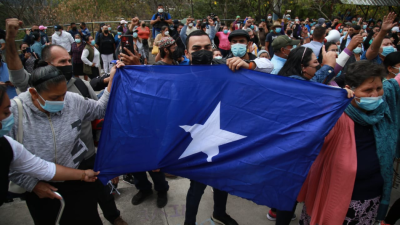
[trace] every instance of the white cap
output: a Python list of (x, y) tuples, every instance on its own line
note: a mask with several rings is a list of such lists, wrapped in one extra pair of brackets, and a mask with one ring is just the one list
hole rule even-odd
[(128, 22), (124, 20), (122, 20), (121, 19), (120, 24), (127, 24)]
[(392, 31), (397, 32), (399, 32), (399, 28), (400, 27), (396, 26), (392, 28)]

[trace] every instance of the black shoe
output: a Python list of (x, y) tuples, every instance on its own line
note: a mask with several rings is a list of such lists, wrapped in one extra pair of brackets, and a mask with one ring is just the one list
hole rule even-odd
[(138, 205), (144, 201), (148, 196), (152, 195), (153, 191), (151, 190), (139, 190), (139, 192), (137, 194), (133, 196), (132, 201), (131, 201), (133, 205)]
[(127, 175), (123, 175), (123, 181), (128, 184), (132, 185), (136, 184), (134, 182), (134, 177), (132, 175), (128, 174)]
[(157, 207), (160, 208), (161, 208), (165, 207), (168, 201), (167, 195), (167, 191), (159, 191), (158, 194), (157, 203)]
[(211, 218), (211, 220), (218, 224), (225, 225), (238, 225), (238, 223), (227, 214), (223, 215), (225, 216), (217, 216), (213, 215)]

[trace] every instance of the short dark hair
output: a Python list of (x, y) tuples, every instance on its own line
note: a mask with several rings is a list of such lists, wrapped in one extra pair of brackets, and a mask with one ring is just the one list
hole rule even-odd
[(75, 25), (77, 24), (73, 22), (69, 24), (71, 25), (69, 26)]
[(123, 32), (123, 27), (121, 26), (120, 25), (117, 29), (117, 31)]
[[(185, 46), (186, 44), (186, 48), (188, 51), (189, 47), (188, 44), (191, 37), (196, 36), (205, 36), (209, 37), (208, 34), (201, 30), (196, 30), (192, 32), (187, 36)], [(210, 41), (211, 43), (211, 40)]]
[(355, 30), (361, 30), (361, 27), (358, 25), (354, 25), (351, 27)]
[(302, 66), (306, 67), (309, 66), (309, 62), (311, 61), (312, 57), (313, 50), (311, 48), (299, 47), (297, 48), (296, 48), (290, 52), (286, 62), (279, 72), (278, 75), (285, 76), (290, 77), (288, 76), (296, 75), (303, 76), (302, 73)]
[(82, 25), (86, 26), (86, 23), (85, 22), (81, 22), (81, 26)]
[(218, 49), (213, 49), (212, 53), (213, 52), (214, 55), (214, 52), (218, 52), (223, 53)]
[(170, 47), (172, 46), (167, 46), (169, 47), (163, 47), (159, 49), (160, 51), (160, 56), (161, 58), (165, 58), (167, 54), (165, 50), (167, 50), (167, 48), (170, 52)]
[(167, 26), (162, 26), (161, 29), (161, 31), (163, 31), (169, 27)]
[(29, 44), (25, 42), (22, 42), (19, 46), (21, 50), (22, 46), (23, 45), (25, 44), (28, 45), (29, 48)]
[(7, 94), (7, 86), (5, 85), (0, 85), (0, 105), (2, 104), (5, 94)]
[[(336, 45), (336, 43), (334, 42), (327, 42), (323, 45), (325, 46), (325, 51), (328, 52), (329, 47), (332, 45)], [(321, 65), (323, 58), (322, 49), (323, 47), (320, 49), (319, 58), (318, 56), (318, 61)]]
[(159, 6), (163, 6), (163, 4), (159, 3), (158, 6), (159, 8)]
[(354, 63), (348, 65), (346, 72), (345, 80), (345, 84), (350, 86), (352, 88), (356, 88), (360, 86), (364, 81), (371, 77), (377, 78), (382, 80), (387, 76), (386, 71), (383, 65), (377, 64), (372, 62), (368, 60), (361, 60)]
[(180, 26), (184, 26), (184, 24), (183, 23), (179, 23), (178, 26), (179, 27)]
[[(42, 93), (44, 91), (48, 91), (50, 86), (60, 84), (58, 83), (66, 82), (66, 79), (62, 72), (52, 65), (50, 65), (43, 61), (39, 61), (38, 66), (36, 69), (34, 69), (31, 75), (30, 80), (30, 86), (34, 87), (38, 93)], [(51, 74), (54, 76), (46, 78), (46, 76), (52, 75)]]
[(206, 23), (202, 23), (201, 25), (201, 29), (202, 29), (206, 28), (207, 24)]
[(318, 40), (322, 39), (322, 37), (323, 39), (326, 32), (326, 28), (321, 26), (316, 26), (318, 27), (315, 27), (313, 34), (313, 39)]
[(385, 57), (385, 58), (383, 63), (386, 69), (390, 66), (392, 67), (399, 63), (400, 63), (400, 52), (393, 52), (389, 54)]

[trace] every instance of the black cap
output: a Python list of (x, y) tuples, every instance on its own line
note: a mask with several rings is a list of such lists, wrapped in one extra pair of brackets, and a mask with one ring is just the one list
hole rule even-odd
[(250, 37), (247, 31), (240, 29), (238, 30), (236, 30), (230, 33), (228, 37), (228, 39), (230, 42), (232, 38), (235, 37), (242, 36), (246, 38), (248, 42), (249, 40), (250, 42)]
[(179, 20), (175, 19), (174, 21), (173, 19), (173, 24), (179, 24)]
[(32, 32), (32, 34), (31, 34), (34, 40), (36, 40), (40, 37), (40, 33), (35, 31), (36, 32)]
[(58, 25), (54, 25), (54, 30), (57, 31), (64, 28), (61, 27), (63, 26)]
[(353, 27), (352, 28), (355, 30), (361, 30), (361, 27), (359, 25), (355, 24), (351, 26)]

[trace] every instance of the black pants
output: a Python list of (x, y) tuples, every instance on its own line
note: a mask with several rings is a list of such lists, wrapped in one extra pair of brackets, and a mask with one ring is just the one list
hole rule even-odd
[[(112, 224), (113, 224), (114, 220), (120, 216), (120, 211), (117, 209), (114, 197), (111, 193), (110, 195), (111, 190), (108, 185), (103, 185), (100, 180), (97, 180), (93, 183), (95, 184), (97, 201), (102, 211), (105, 218)], [(82, 161), (78, 168), (84, 170), (89, 169), (93, 169), (94, 167), (95, 159), (95, 155), (93, 155), (93, 156), (86, 160)]]
[(272, 208), (270, 209), (274, 212), (276, 212), (276, 225), (289, 225), (292, 219), (293, 215), (295, 212), (298, 203), (296, 200), (296, 202), (292, 210), (293, 211), (286, 211), (278, 210), (274, 208)]
[[(207, 185), (201, 183), (190, 179), (190, 187), (187, 194), (186, 205), (185, 223), (195, 223), (199, 205), (203, 194), (205, 189)], [(224, 216), (226, 213), (226, 206), (228, 195), (228, 193), (214, 188), (214, 210), (213, 214), (216, 216)]]
[(394, 225), (400, 218), (400, 198), (396, 200), (396, 201), (392, 206), (389, 211), (386, 218), (385, 219), (385, 223), (388, 224)]
[(100, 76), (99, 69), (98, 67), (93, 67), (91, 68), (92, 74), (86, 74), (88, 75), (90, 79), (96, 78), (96, 77)]
[[(50, 184), (59, 190), (57, 192), (61, 194), (65, 202), (65, 208), (60, 221), (60, 225), (80, 224), (101, 225), (102, 223), (97, 210), (97, 204), (95, 183), (88, 183), (80, 181), (68, 181), (64, 182), (52, 182)], [(33, 192), (27, 194), (26, 202), (31, 215), (34, 221), (35, 225), (54, 225), (60, 208), (60, 201), (57, 199), (40, 198)]]
[[(157, 191), (168, 191), (169, 187), (168, 183), (165, 178), (165, 174), (162, 172), (156, 172), (148, 171), (153, 181), (154, 185), (154, 189)], [(134, 176), (135, 184), (135, 185), (138, 190), (151, 190), (152, 188), (152, 183), (148, 180), (146, 172), (135, 172), (137, 173), (132, 173), (130, 174)]]

